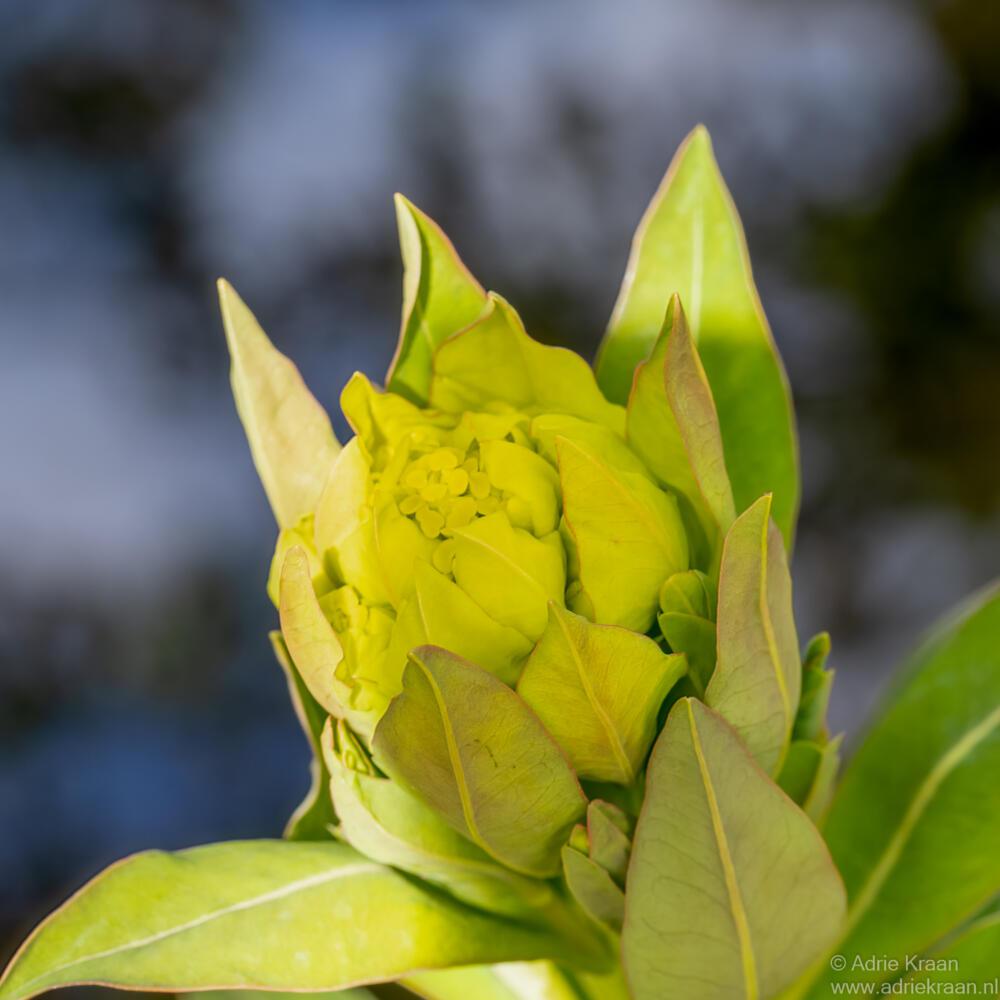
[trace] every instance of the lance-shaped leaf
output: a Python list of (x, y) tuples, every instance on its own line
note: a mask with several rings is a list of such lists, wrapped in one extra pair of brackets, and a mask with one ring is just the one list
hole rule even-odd
[(313, 752), (310, 768), (311, 781), (309, 790), (286, 824), (284, 836), (291, 840), (326, 840), (331, 838), (331, 828), (336, 822), (329, 790), (329, 774), (323, 760), (321, 737), (328, 715), (312, 695), (294, 665), (280, 632), (274, 631), (269, 634), (273, 651), (285, 675), (293, 707)]
[(421, 404), (427, 404), (434, 351), (443, 340), (474, 322), (486, 306), (486, 293), (459, 258), (451, 242), (436, 223), (404, 197), (397, 193), (395, 200), (401, 252), (404, 267), (402, 317), (398, 345), (386, 380), (388, 389)]
[(690, 1000), (755, 999), (774, 996), (834, 941), (843, 921), (844, 889), (819, 832), (749, 756), (733, 728), (698, 700), (682, 699), (675, 704), (655, 746), (647, 772), (646, 798), (637, 826), (627, 884), (627, 902), (622, 944), (626, 971), (635, 1000), (658, 1000), (672, 995)]
[(707, 130), (699, 126), (682, 145), (637, 229), (622, 286), (597, 362), (598, 380), (613, 402), (627, 399), (636, 365), (648, 356), (659, 333), (670, 296), (679, 293), (714, 396), (736, 508), (741, 511), (766, 491), (775, 493), (775, 519), (789, 545), (792, 537), (799, 493), (797, 451), (789, 389), (752, 277), (745, 240), (739, 218), (714, 158)]
[(470, 410), (494, 409), (499, 401), (530, 414), (561, 412), (606, 425), (620, 433), (624, 430), (624, 410), (606, 401), (597, 385), (593, 373), (582, 358), (570, 350), (541, 344), (529, 336), (515, 310), (500, 296), (490, 292), (488, 308), (475, 324), (441, 344), (435, 354), (430, 400), (434, 407), (450, 412)]
[[(844, 955), (885, 955), (898, 959), (920, 953), (964, 924), (1000, 891), (1000, 853), (997, 849), (997, 832), (1000, 828), (1000, 649), (1000, 589), (996, 585), (942, 627), (922, 649), (889, 696), (886, 709), (853, 758), (836, 793), (823, 829), (843, 875), (850, 899), (847, 933), (837, 950)], [(890, 970), (847, 969), (836, 980), (882, 981)], [(829, 971), (824, 962), (812, 997), (828, 996)]]
[(795, 717), (801, 688), (801, 668), (791, 600), (791, 584), (782, 538), (770, 519), (771, 497), (763, 497), (735, 521), (726, 539), (720, 572), (717, 631), (718, 635), (717, 664), (706, 692), (706, 702), (732, 724), (763, 768), (773, 774), (780, 770)]
[(794, 739), (815, 740), (825, 736), (827, 731), (826, 716), (835, 672), (826, 668), (826, 662), (830, 652), (831, 645), (829, 633), (820, 633), (810, 641), (803, 659), (801, 696), (793, 731)]
[(610, 468), (595, 452), (559, 436), (556, 443), (563, 498), (564, 524), (570, 556), (570, 574), (574, 581), (568, 594), (570, 608), (596, 621), (645, 632), (655, 617), (659, 587), (667, 577), (689, 565), (687, 539), (674, 498), (656, 487), (646, 477)]
[(387, 773), (440, 813), (451, 825), (493, 857), (520, 873), (544, 878), (559, 872), (559, 850), (587, 804), (573, 771), (536, 716), (513, 691), (489, 673), (437, 647), (421, 647), (411, 653), (403, 678), (403, 692), (392, 701), (373, 738), (376, 760)]
[(717, 538), (726, 532), (736, 515), (714, 400), (678, 296), (671, 297), (661, 332), (648, 358), (638, 366), (628, 401), (626, 431), (629, 444), (661, 482), (686, 496), (698, 513), (709, 539)]
[(334, 630), (325, 616), (313, 588), (307, 552), (301, 547), (294, 547), (287, 553), (281, 577), (279, 600), (280, 621), (285, 642), (299, 675), (313, 697), (326, 712), (339, 718), (347, 718), (355, 729), (367, 736), (372, 732), (373, 718), (367, 713), (352, 710), (352, 688), (338, 676), (338, 669), (343, 659), (343, 650)]
[(469, 905), (523, 919), (536, 920), (547, 910), (549, 920), (556, 924), (561, 905), (548, 882), (527, 878), (505, 868), (444, 821), (439, 814), (391, 780), (377, 774), (365, 753), (342, 721), (335, 728), (329, 719), (323, 735), (323, 754), (330, 777), (330, 789), (340, 822), (339, 833), (349, 844), (376, 861), (406, 871), (435, 884)]
[(617, 933), (621, 931), (625, 905), (625, 895), (621, 888), (616, 885), (609, 872), (592, 859), (570, 845), (565, 845), (562, 850), (563, 874), (571, 894), (584, 911), (595, 921), (606, 925)]
[(616, 626), (597, 625), (551, 603), (546, 629), (527, 661), (516, 690), (564, 750), (580, 777), (629, 785), (635, 780), (655, 733), (657, 713), (669, 689), (687, 672), (684, 657), (668, 656), (650, 638)]
[(310, 393), (293, 363), (274, 348), (250, 311), (228, 283), (220, 279), (218, 286), (223, 320), (231, 358), (231, 381), (237, 409), (245, 429), (256, 468), (280, 527), (291, 528), (304, 516), (313, 512), (339, 448), (326, 412)]
[(278, 841), (251, 841), (212, 845), (174, 853), (150, 852), (137, 855), (107, 869), (40, 925), (15, 956), (0, 983), (1, 1000), (24, 1000), (48, 989), (71, 984), (101, 984), (127, 988), (178, 991), (210, 987), (291, 990), (331, 989), (394, 979), (416, 970), (521, 959), (570, 958), (578, 949), (545, 927), (528, 927), (466, 907), (360, 855), (343, 844)]

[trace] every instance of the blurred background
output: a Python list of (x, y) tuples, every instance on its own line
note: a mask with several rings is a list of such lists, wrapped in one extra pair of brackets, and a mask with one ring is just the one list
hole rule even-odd
[(37, 918), (98, 869), (127, 851), (276, 834), (307, 786), (307, 753), (265, 636), (277, 619), (263, 591), (275, 530), (231, 401), (213, 279), (227, 275), (330, 410), (353, 369), (384, 373), (399, 327), (400, 275), (391, 193), (400, 189), (441, 222), (481, 281), (513, 300), (536, 337), (593, 354), (614, 300), (634, 227), (680, 140), (704, 120), (746, 224), (757, 280), (795, 390), (806, 486), (794, 570), (801, 637), (826, 627), (834, 634), (834, 726), (856, 735), (896, 662), (938, 615), (998, 571), (1000, 551), (1000, 17), (982, 0), (942, 2), (738, 0), (503, 3), (180, 0), (2, 0), (0, 33), (0, 964)]

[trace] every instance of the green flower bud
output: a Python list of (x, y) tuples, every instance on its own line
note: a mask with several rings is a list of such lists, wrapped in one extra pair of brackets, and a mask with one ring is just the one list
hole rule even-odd
[[(537, 412), (542, 404), (523, 399), (516, 409), (504, 397), (476, 399), (481, 409), (454, 412), (416, 405), (401, 396), (378, 389), (358, 373), (342, 393), (342, 407), (356, 434), (337, 457), (315, 511), (311, 564), (320, 587), (328, 588), (320, 603), (344, 650), (343, 678), (368, 692), (371, 705), (382, 704), (399, 692), (407, 651), (423, 644), (441, 645), (514, 685), (531, 650), (547, 628), (549, 603), (569, 608), (597, 623), (622, 625), (642, 633), (652, 626), (663, 581), (687, 568), (688, 544), (674, 495), (657, 482), (621, 436), (616, 409), (604, 404), (612, 418), (606, 423), (563, 412)], [(280, 537), (277, 554), (308, 533), (306, 525)], [(462, 335), (474, 351), (482, 335), (475, 327)]]

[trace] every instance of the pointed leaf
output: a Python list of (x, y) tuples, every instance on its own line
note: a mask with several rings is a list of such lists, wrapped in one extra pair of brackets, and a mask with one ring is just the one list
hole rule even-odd
[(562, 848), (563, 873), (570, 892), (582, 909), (597, 922), (606, 925), (616, 932), (620, 932), (624, 917), (625, 897), (622, 889), (617, 886), (608, 872), (589, 857), (567, 845)]
[(500, 401), (529, 414), (561, 412), (606, 425), (619, 433), (624, 431), (624, 409), (605, 400), (586, 361), (570, 350), (544, 345), (530, 338), (514, 308), (494, 293), (490, 293), (488, 309), (474, 325), (441, 344), (435, 355), (430, 399), (433, 407), (450, 412), (491, 409)]
[(597, 361), (598, 380), (610, 400), (623, 402), (628, 396), (636, 365), (648, 355), (660, 330), (668, 302), (674, 292), (680, 295), (717, 407), (728, 469), (737, 510), (742, 510), (766, 491), (775, 493), (775, 519), (789, 545), (792, 537), (799, 493), (797, 451), (789, 389), (752, 277), (744, 235), (736, 211), (714, 158), (707, 130), (700, 126), (684, 141), (636, 231), (622, 287)]
[(770, 519), (771, 497), (762, 497), (734, 523), (726, 539), (720, 572), (718, 615), (718, 661), (706, 692), (706, 702), (732, 724), (763, 768), (773, 774), (780, 770), (797, 710), (801, 684), (801, 668), (791, 600), (791, 584), (782, 538)]
[(549, 883), (520, 876), (501, 865), (448, 824), (435, 811), (394, 782), (377, 774), (342, 722), (335, 729), (329, 720), (323, 736), (323, 752), (330, 778), (330, 788), (340, 821), (339, 834), (351, 845), (375, 861), (406, 871), (438, 886), (469, 905), (523, 919), (536, 918), (544, 911), (558, 909), (556, 897)]
[(517, 690), (566, 753), (580, 777), (629, 785), (635, 780), (655, 733), (657, 713), (669, 689), (687, 672), (684, 658), (664, 654), (652, 639), (616, 626), (596, 625), (551, 603), (547, 627), (525, 665)]
[(289, 840), (327, 840), (331, 838), (331, 829), (337, 818), (334, 812), (329, 790), (329, 775), (322, 757), (321, 735), (328, 716), (309, 691), (294, 665), (280, 632), (272, 631), (269, 635), (273, 651), (285, 675), (293, 707), (313, 752), (313, 758), (310, 763), (311, 782), (309, 790), (286, 824), (284, 835)]
[(14, 958), (0, 983), (1, 1000), (23, 1000), (56, 986), (89, 983), (173, 991), (196, 990), (202, 987), (295, 990), (325, 990), (393, 979), (419, 969), (508, 960), (575, 956), (575, 949), (543, 927), (530, 928), (471, 909), (363, 857), (344, 845), (280, 841), (250, 841), (200, 847), (175, 853), (147, 852), (118, 863), (96, 878), (40, 925)]
[[(1000, 889), (1000, 854), (996, 846), (1000, 824), (1000, 668), (1000, 587), (994, 586), (940, 628), (916, 656), (900, 683), (891, 691), (883, 713), (848, 766), (825, 822), (825, 834), (848, 889), (850, 903), (846, 939), (836, 947), (841, 954), (885, 955), (899, 959), (924, 951), (975, 915)], [(888, 970), (846, 970), (836, 981), (881, 982)], [(824, 963), (812, 996), (828, 996), (829, 971)]]
[(328, 416), (306, 387), (293, 363), (274, 348), (250, 311), (228, 283), (220, 279), (218, 285), (223, 321), (232, 362), (231, 381), (237, 408), (248, 438), (254, 462), (279, 526), (290, 529), (304, 516), (314, 511), (331, 466), (339, 450)]
[(721, 434), (714, 400), (677, 294), (671, 297), (662, 329), (649, 357), (637, 369), (627, 407), (626, 433), (630, 445), (662, 483), (685, 495), (695, 508), (710, 540), (725, 534), (735, 517), (733, 495), (726, 467)]
[(570, 590), (569, 606), (597, 622), (620, 625), (638, 632), (646, 632), (655, 617), (659, 587), (668, 576), (688, 566), (687, 538), (674, 499), (655, 486), (645, 477), (611, 469), (597, 454), (560, 436), (556, 441), (564, 507), (564, 520), (571, 556), (571, 572), (578, 586)]
[(395, 200), (400, 243), (404, 267), (402, 318), (398, 345), (386, 381), (388, 389), (422, 405), (428, 402), (434, 351), (445, 339), (474, 322), (486, 306), (486, 294), (459, 258), (451, 242), (436, 223), (403, 196), (397, 193)]
[(636, 1000), (658, 1000), (669, 995), (693, 1000), (752, 999), (772, 997), (835, 940), (844, 912), (844, 888), (820, 835), (807, 818), (750, 758), (732, 727), (700, 702), (683, 698), (674, 705), (648, 766), (645, 804), (639, 818), (628, 875), (626, 915), (622, 943), (626, 972)]
[(487, 672), (437, 647), (422, 647), (412, 652), (403, 678), (403, 692), (392, 701), (375, 734), (374, 745), (378, 766), (441, 814), (455, 828), (496, 859), (523, 874), (547, 878), (559, 871), (559, 851), (586, 804), (574, 773), (537, 718), (514, 692)]

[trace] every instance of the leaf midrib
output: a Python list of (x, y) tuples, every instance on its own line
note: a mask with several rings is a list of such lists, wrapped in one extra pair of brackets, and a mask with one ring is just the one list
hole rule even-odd
[(718, 803), (703, 751), (694, 715), (689, 703), (687, 708), (693, 749), (698, 765), (712, 822), (713, 830), (724, 875), (730, 907), (738, 939), (745, 986), (745, 1000), (759, 1000), (759, 987), (749, 925)]
[(606, 735), (607, 740), (627, 786), (631, 784), (635, 776), (628, 755), (616, 729), (609, 716), (599, 701), (588, 677), (578, 650), (560, 613), (556, 611), (553, 615), (568, 647), (585, 695)]
[(372, 862), (364, 862), (338, 868), (312, 875), (250, 898), (228, 905), (172, 927), (121, 945), (78, 958), (53, 968), (22, 983), (18, 988), (23, 996), (33, 986), (75, 967), (145, 947), (196, 928), (231, 914), (262, 906), (298, 892), (347, 877), (366, 874), (378, 874), (386, 871), (382, 866)]
[[(567, 447), (576, 452), (582, 459), (600, 472), (603, 478), (624, 500), (625, 504), (637, 513), (637, 520), (644, 525), (664, 556), (672, 555), (670, 542), (663, 533), (660, 525), (655, 521), (649, 508), (632, 494), (621, 481), (614, 476), (610, 468), (567, 438), (560, 436), (556, 436), (557, 452)], [(563, 483), (563, 494), (565, 499), (566, 494), (565, 483)]]
[(844, 938), (853, 931), (872, 905), (902, 854), (906, 844), (938, 790), (947, 779), (1000, 724), (1000, 706), (968, 730), (940, 757), (917, 789), (898, 827), (866, 880), (851, 909), (844, 931)]

